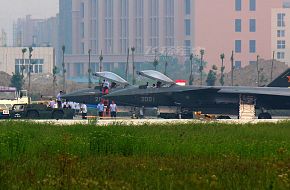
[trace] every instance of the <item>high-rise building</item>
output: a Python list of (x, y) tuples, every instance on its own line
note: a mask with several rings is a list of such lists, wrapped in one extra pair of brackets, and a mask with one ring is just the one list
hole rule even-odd
[(48, 46), (57, 47), (58, 41), (57, 37), (58, 37), (57, 33), (58, 29), (58, 22), (57, 17), (52, 17), (48, 19), (32, 19), (30, 15), (28, 15), (24, 18), (19, 18), (13, 25), (13, 45), (14, 47), (43, 46)]
[(66, 48), (65, 55), (66, 68), (68, 77), (81, 77), (87, 75), (88, 67), (88, 51), (91, 50), (92, 70), (98, 71), (99, 56), (102, 52), (104, 59), (103, 61), (105, 70), (110, 70), (114, 67), (124, 70), (127, 58), (128, 49), (132, 55), (131, 47), (134, 47), (135, 60), (137, 68), (144, 62), (153, 62), (155, 52), (164, 54), (166, 53), (178, 57), (181, 62), (189, 55), (195, 42), (194, 35), (194, 0), (73, 0), (60, 0), (60, 11), (59, 15), (60, 19), (60, 27), (59, 36), (60, 42), (59, 46), (65, 45)]
[(288, 52), (290, 52), (290, 6), (284, 6), (284, 8), (280, 8), (274, 9), (272, 11), (272, 51), (274, 52), (274, 56), (276, 59), (289, 65), (290, 63), (290, 56)]
[(230, 63), (231, 52), (234, 51), (234, 64), (235, 68), (243, 67), (246, 65), (256, 63), (257, 55), (261, 58), (268, 59), (272, 59), (271, 36), (271, 10), (274, 8), (282, 8), (283, 0), (221, 0), (217, 1), (207, 0), (196, 1), (195, 24), (195, 43), (196, 47), (200, 47), (205, 49), (205, 58), (209, 65), (220, 65), (220, 54), (224, 53), (226, 57), (225, 62), (227, 71), (231, 69), (231, 61)]

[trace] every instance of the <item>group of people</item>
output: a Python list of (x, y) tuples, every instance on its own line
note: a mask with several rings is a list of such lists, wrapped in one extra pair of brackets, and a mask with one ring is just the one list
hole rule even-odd
[[(88, 110), (87, 106), (84, 102), (80, 104), (80, 103), (68, 101), (62, 101), (61, 97), (63, 93), (61, 90), (57, 95), (56, 98), (56, 102), (54, 99), (50, 98), (50, 101), (49, 101), (47, 106), (51, 108), (52, 108), (72, 109), (76, 111), (76, 113), (81, 113), (83, 119), (86, 119)], [(113, 101), (109, 104), (110, 103), (106, 100), (103, 100), (102, 98), (101, 102), (98, 103), (97, 108), (98, 114), (100, 118), (110, 115), (112, 118), (116, 118), (117, 114), (117, 106), (115, 102)], [(109, 89), (109, 83), (106, 83), (104, 87), (107, 89)]]
[(109, 113), (112, 118), (116, 118), (117, 112), (117, 106), (115, 102), (113, 100), (110, 105), (109, 103), (108, 105), (108, 101), (102, 100), (102, 101), (98, 103), (97, 108), (98, 113), (99, 117), (103, 117)]

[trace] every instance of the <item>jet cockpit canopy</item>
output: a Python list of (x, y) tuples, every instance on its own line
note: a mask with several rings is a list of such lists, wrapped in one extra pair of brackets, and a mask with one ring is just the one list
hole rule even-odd
[(146, 77), (152, 79), (156, 81), (159, 81), (166, 84), (170, 84), (171, 85), (176, 83), (171, 79), (165, 75), (157, 71), (153, 70), (143, 70), (145, 71), (141, 71), (137, 72), (138, 75)]
[(130, 84), (124, 79), (118, 75), (114, 73), (106, 71), (103, 72), (97, 72), (93, 74), (94, 76), (106, 79), (107, 80), (114, 82), (121, 85), (126, 86)]

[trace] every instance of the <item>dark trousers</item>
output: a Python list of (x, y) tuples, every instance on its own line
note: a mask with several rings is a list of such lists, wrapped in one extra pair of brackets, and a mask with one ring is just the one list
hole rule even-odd
[(82, 113), (82, 119), (87, 119), (87, 116), (86, 118), (87, 114), (88, 113)]
[(116, 112), (111, 112), (111, 117), (117, 118), (116, 117)]
[(62, 108), (62, 102), (58, 100), (57, 103), (58, 108)]

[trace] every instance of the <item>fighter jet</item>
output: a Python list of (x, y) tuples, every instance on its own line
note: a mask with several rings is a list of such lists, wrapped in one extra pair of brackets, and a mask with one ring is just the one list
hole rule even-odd
[[(178, 86), (173, 80), (161, 73), (153, 70), (146, 70), (137, 73), (142, 76), (153, 79), (158, 83), (154, 86), (150, 86), (144, 85), (128, 89), (122, 89), (104, 96), (107, 98), (113, 100), (119, 104), (138, 107), (158, 107), (162, 106), (175, 107), (179, 107), (182, 111), (180, 112), (188, 112), (201, 111), (205, 113), (212, 114), (235, 115), (240, 116), (249, 109), (248, 111), (254, 118), (256, 109), (260, 109), (262, 113), (258, 114), (258, 118), (264, 119), (268, 119), (272, 118), (271, 114), (264, 110), (283, 109), (290, 109), (290, 89), (285, 87), (260, 87), (216, 86)], [(276, 86), (282, 80), (286, 80), (288, 85), (290, 81), (290, 68), (270, 84), (270, 86)]]
[[(129, 84), (126, 80), (114, 73), (105, 71), (106, 72), (98, 72), (93, 74), (93, 76), (103, 78), (101, 79), (107, 80), (111, 82), (110, 89), (106, 93), (101, 83), (100, 85), (93, 88), (81, 89), (67, 94), (61, 95), (62, 99), (69, 101), (81, 103), (84, 103), (91, 107), (93, 107), (101, 101), (103, 96), (106, 94), (126, 88), (130, 85)], [(102, 83), (105, 82), (104, 80)]]

